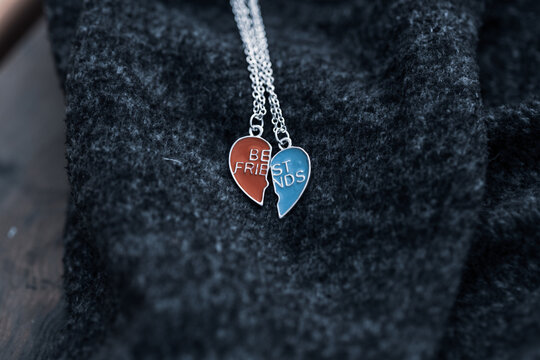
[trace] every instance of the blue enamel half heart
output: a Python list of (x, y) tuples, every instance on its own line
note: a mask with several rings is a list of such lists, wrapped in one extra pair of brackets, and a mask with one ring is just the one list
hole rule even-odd
[(309, 155), (302, 148), (296, 147), (289, 147), (278, 152), (272, 159), (270, 164), (274, 190), (279, 199), (277, 205), (278, 213), (280, 218), (286, 215), (293, 207), (302, 195), (306, 188), (310, 177), (311, 167)]

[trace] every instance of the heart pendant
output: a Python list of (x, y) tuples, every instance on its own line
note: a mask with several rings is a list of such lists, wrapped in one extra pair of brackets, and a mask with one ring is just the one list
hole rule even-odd
[(260, 137), (252, 136), (240, 137), (232, 146), (229, 155), (229, 165), (232, 176), (237, 184), (247, 196), (258, 204), (263, 206), (264, 197), (264, 193), (269, 184), (267, 180), (268, 170), (269, 172), (272, 147), (268, 142)]
[(279, 218), (285, 216), (299, 200), (306, 188), (310, 177), (311, 168), (310, 159), (308, 155), (302, 148), (293, 146), (282, 150), (273, 157), (270, 164), (274, 189), (275, 193), (279, 196), (277, 206)]

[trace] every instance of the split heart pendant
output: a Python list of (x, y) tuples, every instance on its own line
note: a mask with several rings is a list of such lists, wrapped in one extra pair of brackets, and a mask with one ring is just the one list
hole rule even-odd
[(272, 148), (268, 141), (260, 137), (252, 136), (246, 136), (238, 139), (232, 146), (229, 153), (229, 167), (232, 175), (236, 183), (247, 196), (258, 204), (262, 206), (264, 201), (264, 193), (268, 185), (267, 177), (270, 164)]
[(256, 136), (245, 136), (237, 140), (232, 146), (229, 153), (229, 168), (236, 183), (247, 196), (258, 204), (262, 206), (264, 201), (264, 193), (269, 184), (267, 179), (269, 170), (275, 192), (278, 197), (277, 207), (279, 218), (284, 217), (296, 204), (306, 189), (311, 174), (311, 165), (309, 156), (302, 148), (293, 146), (284, 148), (271, 158), (272, 146), (263, 138)]
[(280, 151), (271, 159), (271, 173), (273, 182), (274, 190), (278, 197), (277, 209), (278, 209), (279, 219), (286, 215), (296, 204), (304, 192), (310, 177), (311, 169), (311, 165), (309, 156), (302, 148), (291, 146)]

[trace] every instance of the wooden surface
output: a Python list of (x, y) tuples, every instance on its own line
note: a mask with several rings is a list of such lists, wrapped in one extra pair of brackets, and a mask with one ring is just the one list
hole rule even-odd
[(0, 0), (0, 58), (2, 58), (34, 22), (38, 18), (41, 13), (41, 0)]
[(40, 20), (25, 36), (2, 62), (0, 69), (0, 359), (39, 359), (45, 348), (54, 340), (62, 317), (61, 295), (62, 251), (62, 236), (68, 191), (65, 169), (64, 146), (64, 106), (49, 47), (44, 20)]

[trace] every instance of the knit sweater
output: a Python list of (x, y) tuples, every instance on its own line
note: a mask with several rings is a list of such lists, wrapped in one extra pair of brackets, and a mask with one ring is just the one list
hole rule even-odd
[[(242, 44), (227, 1), (47, 0), (47, 11), (53, 48), (66, 98), (66, 157), (71, 192), (64, 244), (66, 324), (50, 354), (53, 359), (534, 359), (540, 357), (540, 21), (540, 3), (534, 0), (506, 1), (425, 0), (355, 1), (261, 0), (277, 92), (292, 140), (311, 154), (311, 181), (296, 207), (282, 219), (277, 218), (275, 193), (269, 188), (262, 208), (247, 198), (236, 185), (228, 169), (228, 150), (237, 138), (247, 135), (252, 106), (251, 89)], [(269, 127), (263, 135), (277, 148)]]

